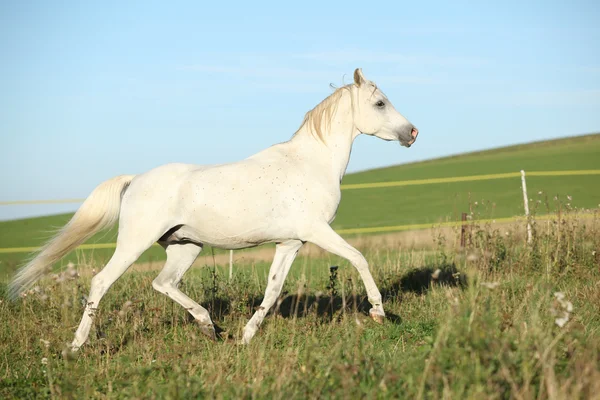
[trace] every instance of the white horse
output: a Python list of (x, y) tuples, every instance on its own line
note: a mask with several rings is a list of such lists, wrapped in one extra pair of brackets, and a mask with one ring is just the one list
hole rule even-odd
[(270, 270), (264, 299), (244, 329), (242, 343), (249, 343), (278, 297), (295, 256), (305, 242), (310, 242), (348, 260), (358, 271), (365, 285), (371, 307), (370, 316), (380, 323), (385, 317), (381, 296), (364, 257), (335, 232), (329, 225), (334, 219), (341, 198), (340, 183), (347, 167), (353, 141), (361, 133), (375, 136), (388, 141), (398, 141), (408, 148), (416, 139), (418, 130), (397, 111), (383, 93), (357, 69), (354, 74), (354, 83), (341, 87), (305, 115), (302, 125), (289, 141), (275, 145), (242, 161), (230, 164), (207, 166), (183, 164), (168, 164), (139, 175), (117, 176), (99, 185), (85, 201), (67, 225), (47, 243), (35, 258), (19, 270), (9, 287), (9, 294), (16, 297), (50, 269), (55, 262), (103, 228), (109, 227), (119, 220), (119, 229), (116, 249), (107, 266), (92, 278), (88, 302), (72, 343), (72, 350), (78, 350), (88, 338), (94, 313), (100, 301), (112, 284), (156, 241), (163, 246), (167, 254), (166, 264), (152, 284), (154, 288), (183, 306), (197, 321), (203, 333), (214, 339), (215, 331), (208, 311), (178, 289), (178, 284), (199, 254), (204, 244), (224, 249), (243, 249), (271, 242), (276, 242), (276, 251)]

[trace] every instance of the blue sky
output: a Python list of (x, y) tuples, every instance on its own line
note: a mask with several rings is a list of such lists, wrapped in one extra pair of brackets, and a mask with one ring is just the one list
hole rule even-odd
[[(222, 163), (242, 159), (273, 144), (289, 139), (302, 121), (304, 113), (332, 92), (328, 84), (349, 83), (357, 66), (385, 92), (397, 109), (420, 129), (419, 141), (410, 149), (366, 136), (355, 141), (349, 172), (511, 144), (600, 131), (600, 4), (596, 1), (546, 2), (385, 2), (224, 2), (4, 2), (0, 3), (0, 188), (0, 200), (71, 198), (86, 197), (99, 182), (121, 173), (140, 173), (167, 162)], [(0, 206), (0, 220), (74, 210), (77, 205), (47, 206)]]

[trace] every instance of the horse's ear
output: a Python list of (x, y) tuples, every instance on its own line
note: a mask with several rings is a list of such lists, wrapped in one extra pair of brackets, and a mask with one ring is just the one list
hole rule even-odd
[(354, 81), (356, 84), (356, 85), (360, 87), (362, 84), (366, 82), (366, 80), (363, 75), (362, 73), (362, 69), (361, 68), (357, 68), (354, 73)]

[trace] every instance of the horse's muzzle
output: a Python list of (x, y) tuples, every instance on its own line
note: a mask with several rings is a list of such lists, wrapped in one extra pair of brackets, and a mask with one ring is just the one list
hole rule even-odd
[(418, 135), (418, 130), (417, 128), (413, 126), (410, 133), (410, 138), (404, 139), (400, 138), (400, 144), (408, 148), (415, 142)]

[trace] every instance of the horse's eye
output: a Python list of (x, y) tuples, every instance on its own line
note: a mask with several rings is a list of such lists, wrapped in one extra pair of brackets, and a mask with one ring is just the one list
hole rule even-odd
[(381, 108), (382, 108), (386, 105), (385, 104), (384, 102), (380, 100), (380, 102), (379, 100), (376, 104), (375, 102), (376, 107)]

